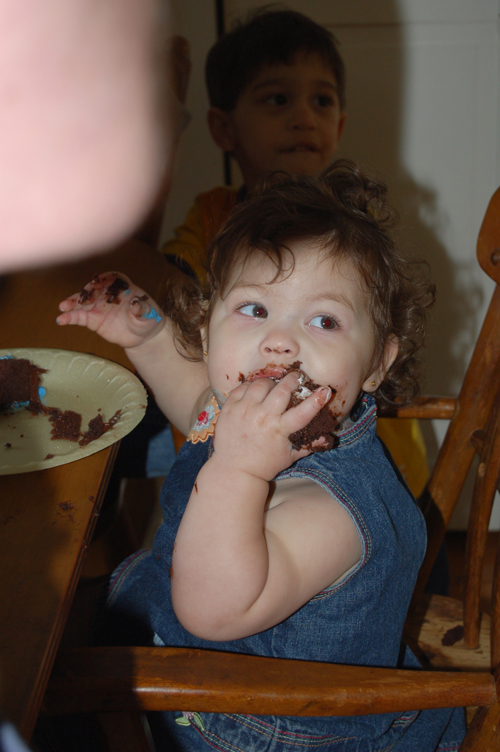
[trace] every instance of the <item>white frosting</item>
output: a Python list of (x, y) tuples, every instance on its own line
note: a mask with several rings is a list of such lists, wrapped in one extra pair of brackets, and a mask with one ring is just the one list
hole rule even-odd
[[(311, 390), (304, 386), (304, 382), (308, 379), (307, 375), (301, 371), (297, 371), (299, 374), (299, 384), (297, 388), (292, 394), (297, 398), (303, 400), (310, 396), (313, 392)], [(273, 377), (273, 379), (277, 384), (281, 381), (283, 377)]]

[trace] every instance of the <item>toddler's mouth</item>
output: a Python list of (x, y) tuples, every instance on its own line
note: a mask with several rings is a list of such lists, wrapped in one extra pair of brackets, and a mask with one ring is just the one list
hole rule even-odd
[[(336, 434), (339, 424), (339, 415), (331, 412), (330, 405), (336, 393), (335, 388), (331, 387), (332, 393), (331, 399), (312, 420), (309, 424), (302, 429), (290, 435), (289, 439), (292, 446), (295, 450), (308, 449), (313, 452), (326, 451), (337, 445), (338, 441)], [(252, 382), (260, 378), (270, 378), (278, 384), (287, 374), (296, 370), (300, 376), (299, 384), (291, 396), (287, 409), (295, 406), (312, 394), (320, 385), (311, 381), (305, 372), (300, 369), (301, 361), (296, 361), (292, 364), (287, 366), (280, 364), (269, 363), (263, 368), (252, 372), (246, 377), (240, 373), (239, 382)]]
[[(300, 371), (301, 361), (295, 361), (293, 364), (289, 365), (269, 363), (264, 367), (249, 373), (246, 377), (240, 372), (238, 379), (238, 381), (242, 383), (247, 382), (252, 382), (260, 378), (270, 378), (277, 383), (287, 374), (292, 371)], [(304, 373), (304, 377), (307, 378), (307, 377)]]

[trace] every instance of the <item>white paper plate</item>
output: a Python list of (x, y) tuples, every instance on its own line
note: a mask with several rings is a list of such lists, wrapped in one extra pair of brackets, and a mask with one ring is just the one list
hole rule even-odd
[(87, 430), (89, 420), (100, 414), (106, 423), (120, 409), (120, 418), (114, 426), (100, 437), (84, 446), (72, 441), (52, 439), (51, 432), (53, 426), (47, 415), (34, 415), (24, 408), (7, 415), (0, 415), (0, 475), (23, 473), (44, 469), (71, 462), (99, 451), (124, 437), (140, 422), (145, 412), (147, 401), (147, 393), (139, 379), (125, 368), (111, 361), (86, 354), (66, 350), (26, 348), (0, 350), (0, 357), (10, 356), (27, 359), (48, 371), (41, 375), (41, 385), (47, 390), (42, 402), (45, 406), (74, 411), (82, 415), (81, 432)]

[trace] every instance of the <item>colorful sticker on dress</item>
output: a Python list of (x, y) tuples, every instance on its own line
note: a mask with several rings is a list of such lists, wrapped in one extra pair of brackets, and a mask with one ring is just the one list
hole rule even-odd
[(214, 433), (216, 421), (220, 410), (214, 397), (213, 396), (208, 404), (200, 413), (195, 424), (188, 435), (188, 440), (192, 443), (205, 442)]

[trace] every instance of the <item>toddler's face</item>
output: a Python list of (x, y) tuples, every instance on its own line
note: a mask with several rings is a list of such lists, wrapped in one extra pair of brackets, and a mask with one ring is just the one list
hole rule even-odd
[(264, 67), (241, 95), (234, 110), (226, 114), (229, 143), (222, 147), (232, 152), (240, 167), (245, 183), (250, 190), (266, 172), (282, 170), (294, 175), (305, 174), (318, 175), (329, 163), (335, 154), (345, 118), (340, 107), (335, 76), (317, 53), (308, 55), (300, 53), (290, 65), (281, 64)]
[(291, 274), (286, 274), (276, 283), (268, 284), (275, 274), (275, 265), (261, 253), (255, 253), (243, 270), (236, 269), (225, 297), (215, 304), (209, 326), (207, 366), (211, 386), (221, 403), (240, 382), (241, 377), (263, 377), (262, 371), (278, 377), (280, 369), (300, 360), (302, 368), (315, 383), (334, 387), (338, 391), (331, 405), (332, 412), (343, 418), (348, 416), (361, 390), (372, 392), (378, 387), (397, 352), (397, 345), (387, 345), (385, 364), (373, 369), (372, 362), (375, 346), (375, 336), (368, 308), (368, 295), (362, 288), (356, 271), (347, 262), (339, 262), (332, 268), (331, 259), (318, 260), (318, 252), (308, 240), (290, 246), (295, 258), (295, 268)]

